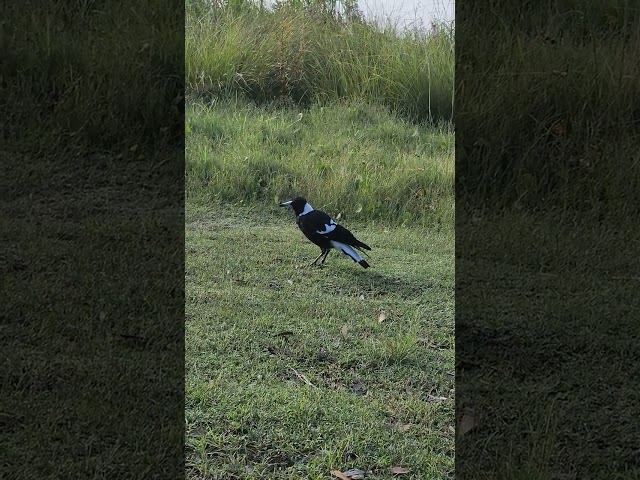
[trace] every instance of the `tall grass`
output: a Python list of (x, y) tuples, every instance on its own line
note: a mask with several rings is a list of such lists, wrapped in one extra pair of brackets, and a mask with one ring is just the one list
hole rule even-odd
[(442, 26), (429, 30), (400, 31), (388, 25), (384, 28), (366, 22), (351, 1), (338, 10), (334, 1), (311, 0), (278, 2), (271, 10), (246, 0), (207, 2), (193, 0), (187, 4), (186, 41), (187, 128), (186, 147), (186, 191), (190, 200), (252, 203), (266, 209), (283, 199), (303, 194), (316, 206), (354, 218), (398, 224), (409, 221), (426, 225), (453, 225), (453, 95), (454, 51), (453, 32)]
[(218, 98), (239, 95), (258, 101), (269, 101), (284, 98), (303, 105), (346, 99), (359, 99), (383, 104), (415, 120), (451, 120), (453, 115), (454, 46), (452, 29), (440, 27), (429, 34), (419, 31), (401, 33), (392, 28), (380, 29), (365, 22), (353, 7), (346, 15), (338, 15), (330, 8), (334, 2), (282, 2), (271, 11), (249, 1), (236, 0), (209, 4), (193, 1), (188, 3), (186, 13), (186, 81), (189, 94)]
[(306, 110), (263, 108), (239, 100), (201, 104), (189, 102), (187, 111), (186, 166), (186, 191), (189, 199), (201, 202), (217, 201), (251, 203), (268, 209), (284, 199), (303, 194), (312, 204), (353, 219), (382, 220), (390, 224), (407, 223), (428, 225), (453, 225), (454, 197), (454, 136), (449, 124), (437, 126), (424, 124), (416, 125), (392, 115), (385, 107), (356, 102), (327, 106), (315, 105)]
[(637, 190), (640, 186), (640, 152), (638, 148), (640, 113), (640, 56), (635, 54), (640, 40), (640, 10), (621, 0), (585, 2), (566, 0), (550, 4), (544, 2), (521, 5), (493, 1), (491, 7), (480, 2), (462, 2), (458, 4), (457, 86), (456, 99), (457, 188), (462, 202), (477, 204), (483, 202), (497, 208), (513, 205), (528, 209), (593, 212), (598, 217), (619, 215), (623, 218), (639, 210)]

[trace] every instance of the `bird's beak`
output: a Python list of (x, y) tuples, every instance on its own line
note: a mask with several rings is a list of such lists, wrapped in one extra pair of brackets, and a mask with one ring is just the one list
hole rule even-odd
[(293, 202), (291, 201), (285, 201), (287, 202), (280, 203), (279, 205), (280, 207), (284, 207), (291, 206), (289, 205)]

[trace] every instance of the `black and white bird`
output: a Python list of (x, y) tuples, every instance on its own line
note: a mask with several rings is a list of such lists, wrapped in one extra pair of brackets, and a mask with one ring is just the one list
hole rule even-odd
[(321, 248), (321, 253), (310, 265), (314, 265), (324, 255), (321, 263), (323, 265), (332, 247), (347, 255), (364, 268), (368, 268), (369, 264), (357, 253), (356, 249), (364, 253), (363, 249), (372, 250), (369, 246), (355, 238), (351, 232), (342, 226), (337, 224), (327, 213), (315, 209), (302, 197), (296, 197), (295, 199), (281, 203), (280, 207), (290, 207), (296, 215), (296, 223), (305, 236), (312, 242)]

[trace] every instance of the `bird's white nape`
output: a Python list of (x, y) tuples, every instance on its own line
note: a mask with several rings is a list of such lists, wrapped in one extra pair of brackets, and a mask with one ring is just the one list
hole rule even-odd
[(306, 203), (303, 210), (298, 216), (306, 215), (307, 214), (314, 210), (312, 206), (308, 203)]
[(340, 251), (341, 251), (351, 257), (354, 261), (359, 262), (363, 260), (363, 259), (354, 249), (347, 245), (343, 243), (331, 240), (330, 242), (333, 247)]

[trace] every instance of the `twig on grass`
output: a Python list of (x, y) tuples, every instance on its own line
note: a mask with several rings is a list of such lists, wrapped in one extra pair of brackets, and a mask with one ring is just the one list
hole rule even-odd
[(302, 374), (297, 371), (292, 367), (290, 367), (292, 371), (296, 374), (296, 376), (300, 379), (305, 383), (310, 386), (314, 388), (318, 388), (308, 380), (306, 376)]

